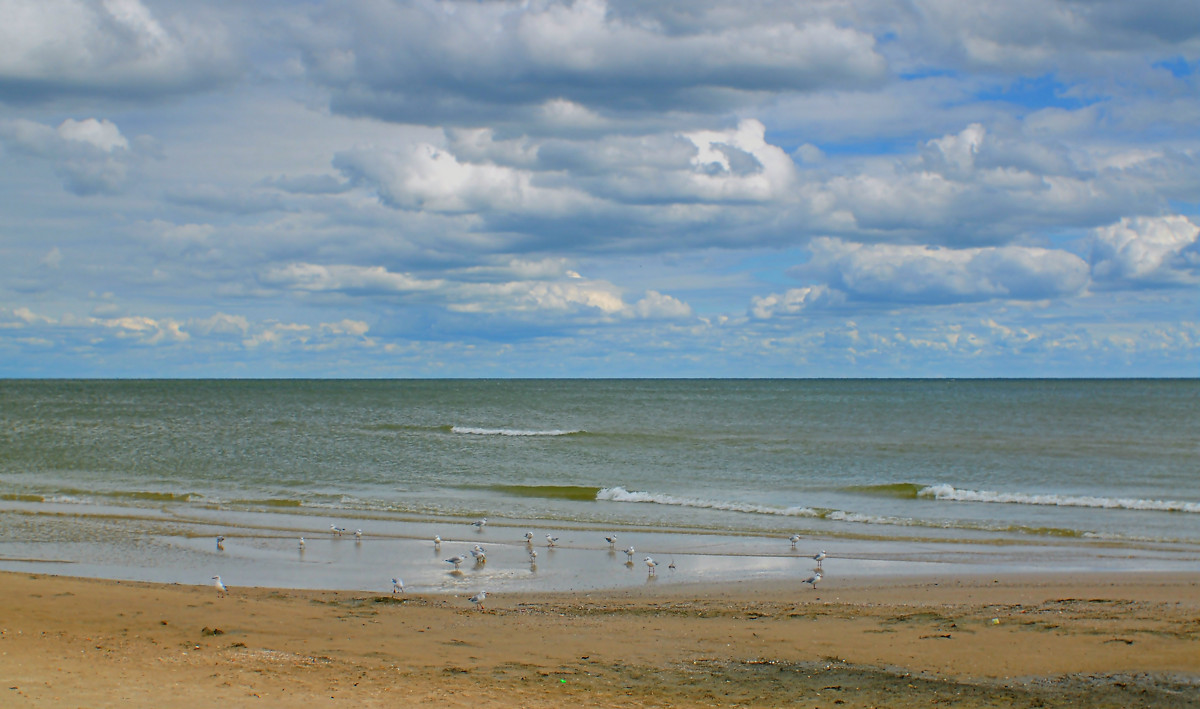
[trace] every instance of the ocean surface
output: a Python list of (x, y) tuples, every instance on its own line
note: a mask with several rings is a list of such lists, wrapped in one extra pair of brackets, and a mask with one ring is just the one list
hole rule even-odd
[[(811, 555), (825, 548), (824, 584), (846, 575), (1043, 570), (1200, 570), (1200, 380), (138, 380), (134, 381), (4, 380), (0, 390), (0, 569), (200, 584), (219, 573), (232, 585), (390, 589), (394, 574), (417, 590), (604, 588), (632, 584), (811, 576)], [(458, 572), (443, 560), (477, 545), (486, 548), (486, 563), (466, 562)], [(651, 575), (646, 555), (660, 562)]]

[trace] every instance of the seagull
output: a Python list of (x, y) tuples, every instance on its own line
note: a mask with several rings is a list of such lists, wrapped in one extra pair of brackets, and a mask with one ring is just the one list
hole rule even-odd
[(527, 545), (531, 545), (533, 537), (534, 536), (532, 532), (526, 532), (524, 536)]
[(529, 553), (529, 559), (531, 564), (536, 564), (538, 554), (536, 550), (530, 548)]
[(482, 518), (471, 523), (475, 527), (480, 533), (487, 524), (487, 518)]
[(405, 590), (404, 584), (402, 580), (394, 577), (392, 580), (393, 587), (392, 594), (403, 593)]
[(216, 539), (216, 546), (217, 550), (224, 550), (223, 542), (225, 541), (225, 536), (218, 536)]
[(338, 527), (334, 524), (330, 524), (330, 533), (340, 536), (345, 532), (345, 528), (341, 527)]
[(356, 541), (361, 542), (363, 537), (363, 533), (361, 529), (357, 529), (355, 532)]
[(546, 538), (548, 547), (552, 547), (556, 546), (556, 543), (559, 537), (554, 537), (548, 534), (547, 533)]
[(453, 564), (455, 570), (458, 570), (461, 564), (465, 561), (464, 557), (460, 555), (455, 556), (444, 560), (445, 562)]
[(301, 552), (305, 551), (306, 543), (305, 539), (302, 535), (299, 539), (298, 547)]
[(469, 600), (478, 607), (481, 611), (484, 610), (484, 600), (486, 599), (487, 593), (486, 591), (481, 591), (469, 599)]
[(212, 577), (214, 587), (216, 588), (220, 596), (224, 597), (228, 590), (226, 586), (221, 579), (222, 578), (218, 575)]
[(668, 566), (669, 569), (673, 571), (677, 568), (672, 558)]
[(807, 583), (811, 584), (814, 591), (818, 582), (822, 580), (822, 575), (821, 571), (817, 571), (810, 577), (804, 580), (800, 583)]
[(604, 537), (609, 544), (611, 549), (615, 547), (615, 541), (617, 540), (617, 536), (615, 534)]
[(819, 569), (821, 567), (823, 560), (827, 557), (826, 550), (822, 550), (811, 558), (815, 561)]
[(483, 548), (478, 544), (469, 552), (475, 560), (477, 564), (482, 564), (486, 563), (486, 554)]
[(433, 541), (435, 548), (440, 548), (442, 541), (441, 537), (439, 535), (435, 535), (433, 539)]
[(790, 538), (791, 548), (794, 549), (796, 548), (798, 542), (801, 538), (799, 534), (793, 534)]
[(648, 568), (648, 575), (655, 575), (656, 572), (655, 567), (659, 564), (649, 556), (646, 556), (644, 562)]
[(623, 551), (627, 557), (627, 562), (632, 562), (635, 551), (634, 547), (632, 545)]

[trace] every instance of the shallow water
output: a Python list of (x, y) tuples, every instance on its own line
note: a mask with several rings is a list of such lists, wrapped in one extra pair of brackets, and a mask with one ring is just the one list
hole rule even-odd
[[(938, 576), (1053, 572), (1193, 571), (1200, 562), (1200, 553), (1191, 546), (1163, 545), (1132, 547), (1098, 543), (1038, 544), (955, 543), (942, 540), (891, 540), (802, 537), (794, 549), (787, 538), (624, 529), (612, 547), (603, 538), (610, 533), (590, 528), (560, 529), (489, 525), (480, 531), (460, 520), (404, 521), (374, 518), (348, 520), (363, 525), (339, 534), (330, 532), (324, 516), (209, 510), (134, 511), (118, 507), (89, 509), (83, 516), (71, 505), (44, 504), (36, 513), (6, 505), (0, 512), (7, 540), (0, 544), (0, 568), (52, 574), (205, 585), (218, 573), (231, 586), (391, 591), (391, 577), (400, 577), (411, 592), (540, 591), (589, 590), (655, 585), (810, 578), (818, 568), (811, 556), (824, 549), (822, 588), (842, 580), (876, 576)], [(468, 552), (478, 544), (486, 550), (486, 563), (473, 563)], [(457, 571), (445, 560), (457, 555), (468, 557)], [(648, 556), (659, 562), (652, 575), (643, 560)], [(547, 546), (546, 533), (558, 537), (555, 548)], [(532, 545), (523, 540), (526, 530), (534, 532)], [(632, 558), (623, 552), (630, 545), (636, 550)]]

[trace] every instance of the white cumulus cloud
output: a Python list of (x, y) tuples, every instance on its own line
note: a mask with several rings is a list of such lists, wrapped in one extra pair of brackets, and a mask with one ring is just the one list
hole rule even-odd
[(645, 319), (656, 319), (679, 320), (688, 318), (692, 316), (692, 308), (686, 303), (672, 296), (664, 294), (654, 290), (648, 290), (643, 298), (635, 303), (630, 310), (638, 317)]
[(692, 161), (694, 171), (691, 177), (697, 197), (708, 200), (744, 200), (765, 201), (779, 198), (788, 194), (794, 187), (795, 165), (791, 158), (780, 148), (767, 142), (765, 138), (765, 126), (757, 120), (747, 119), (740, 122), (736, 129), (724, 131), (701, 131), (683, 135), (698, 149)]
[(402, 4), (350, 3), (323, 12), (306, 38), (305, 65), (310, 77), (334, 90), (333, 109), (403, 122), (448, 125), (474, 125), (521, 120), (556, 130), (565, 118), (595, 124), (670, 110), (708, 112), (728, 110), (760, 92), (785, 90), (808, 91), (831, 86), (870, 87), (886, 79), (887, 66), (872, 34), (829, 18), (782, 14), (763, 2), (730, 5), (696, 23), (668, 25), (654, 8), (597, 0), (515, 2), (439, 2), (416, 0)]
[(399, 208), (451, 213), (486, 211), (562, 214), (588, 206), (593, 201), (587, 195), (569, 188), (542, 187), (534, 182), (534, 173), (488, 162), (478, 163), (460, 160), (452, 153), (429, 144), (419, 144), (410, 151), (388, 152), (373, 150), (356, 150), (340, 154), (334, 162), (348, 177), (371, 186), (386, 204)]
[(438, 289), (443, 281), (419, 279), (408, 274), (391, 272), (381, 266), (325, 265), (306, 263), (293, 263), (272, 268), (263, 273), (262, 280), (269, 285), (300, 291), (370, 291), (384, 293), (400, 293)]
[(121, 132), (117, 125), (106, 119), (89, 118), (78, 120), (68, 118), (54, 128), (35, 121), (20, 119), (0, 123), (0, 142), (19, 153), (50, 162), (61, 177), (67, 190), (79, 195), (119, 192), (125, 185), (137, 157), (128, 140)]
[(845, 295), (824, 285), (817, 285), (790, 289), (782, 293), (752, 298), (751, 313), (758, 319), (769, 319), (774, 317), (796, 315), (811, 308), (842, 304), (845, 300)]
[(175, 15), (166, 23), (138, 0), (7, 0), (0, 4), (0, 98), (15, 102), (44, 100), (74, 95), (145, 96), (207, 87), (231, 77), (237, 64), (223, 28), (191, 22)]
[(994, 299), (1032, 300), (1078, 294), (1088, 285), (1089, 269), (1085, 261), (1072, 253), (1060, 250), (1018, 246), (957, 249), (903, 245), (867, 245), (826, 237), (813, 240), (811, 261), (795, 270), (799, 274), (822, 281), (856, 299), (908, 303), (967, 302)]
[(1092, 236), (1092, 275), (1098, 282), (1131, 283), (1196, 283), (1196, 275), (1200, 268), (1200, 250), (1196, 249), (1200, 227), (1184, 216), (1175, 215), (1162, 217), (1140, 217), (1123, 219), (1118, 223), (1095, 229)]

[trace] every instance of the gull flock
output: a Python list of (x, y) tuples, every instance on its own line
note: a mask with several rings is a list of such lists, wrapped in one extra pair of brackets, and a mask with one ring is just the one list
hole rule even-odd
[[(476, 543), (464, 554), (456, 554), (442, 561), (453, 566), (449, 573), (457, 577), (464, 576), (460, 567), (470, 559), (474, 562), (474, 569), (482, 569), (487, 562), (487, 552), (481, 544)], [(823, 563), (829, 556), (824, 549), (808, 557), (816, 564), (809, 575), (801, 580), (800, 584), (808, 584), (813, 591), (823, 579)], [(534, 547), (532, 531), (524, 533), (522, 540), (527, 550), (530, 572), (537, 572), (538, 552)], [(654, 581), (657, 577), (657, 568), (661, 563), (648, 555), (642, 558), (647, 570), (647, 581)], [(484, 603), (489, 591), (480, 590), (469, 598), (470, 604), (480, 611), (485, 611)], [(210, 577), (219, 597), (225, 597), (230, 591), (219, 574)], [(406, 593), (405, 585), (399, 576), (392, 576), (392, 595)], [(631, 545), (621, 551), (626, 557), (624, 565), (629, 568), (634, 567), (635, 547)], [(616, 553), (617, 534), (603, 535), (610, 556)], [(551, 534), (545, 534), (545, 546), (550, 552), (554, 551), (560, 538)], [(347, 529), (330, 523), (330, 535), (336, 539), (346, 533)], [(483, 518), (470, 523), (477, 533), (483, 533), (488, 520)], [(795, 551), (802, 538), (800, 534), (791, 534), (788, 538), (791, 549)], [(431, 539), (435, 552), (440, 552), (443, 541), (441, 535), (436, 535)], [(225, 551), (226, 535), (216, 537), (216, 548), (220, 553)], [(301, 536), (298, 542), (298, 549), (303, 559), (307, 544), (305, 537)], [(364, 536), (363, 529), (356, 529), (354, 533), (356, 544), (361, 544)], [(673, 557), (667, 568), (671, 571), (677, 570)]]

